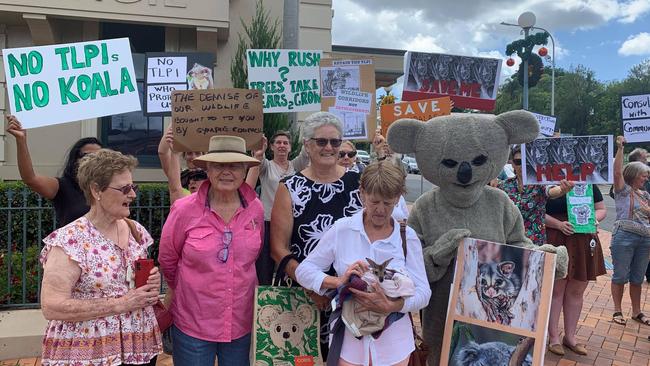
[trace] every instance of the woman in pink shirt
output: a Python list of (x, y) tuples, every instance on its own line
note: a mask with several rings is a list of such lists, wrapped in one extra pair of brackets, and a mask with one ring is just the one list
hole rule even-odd
[(178, 200), (173, 205), (163, 228), (158, 259), (164, 275), (174, 293), (171, 308), (174, 319), (172, 334), (174, 347), (173, 360), (176, 365), (213, 365), (217, 356), (219, 364), (232, 366), (249, 365), (250, 334), (252, 329), (254, 293), (257, 282), (255, 262), (262, 247), (264, 214), (263, 206), (252, 188), (244, 183), (247, 168), (259, 164), (258, 160), (246, 155), (245, 142), (242, 138), (231, 136), (212, 136), (208, 153), (194, 160), (194, 164), (207, 171), (208, 177), (196, 193)]

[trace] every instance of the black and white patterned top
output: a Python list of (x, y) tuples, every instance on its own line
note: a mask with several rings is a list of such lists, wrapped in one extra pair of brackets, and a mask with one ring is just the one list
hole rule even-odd
[(362, 209), (362, 205), (359, 195), (359, 173), (352, 171), (348, 171), (338, 180), (331, 183), (317, 183), (305, 177), (302, 173), (298, 173), (282, 180), (289, 192), (291, 197), (294, 222), (291, 236), (290, 249), (300, 262), (313, 250), (324, 233), (340, 218), (350, 216)]

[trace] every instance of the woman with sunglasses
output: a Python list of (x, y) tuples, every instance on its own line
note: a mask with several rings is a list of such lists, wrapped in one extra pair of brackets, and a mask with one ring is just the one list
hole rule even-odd
[[(271, 255), (278, 265), (278, 275), (282, 279), (286, 279), (285, 274), (295, 282), (295, 271), (298, 265), (313, 250), (324, 233), (340, 218), (352, 215), (362, 209), (359, 194), (359, 173), (348, 170), (337, 164), (339, 150), (342, 143), (342, 122), (334, 115), (327, 112), (318, 112), (309, 116), (303, 123), (303, 148), (309, 156), (311, 164), (305, 169), (294, 175), (282, 180), (277, 191), (271, 217)], [(322, 311), (329, 308), (329, 299), (312, 292), (310, 297)], [(321, 331), (321, 345), (323, 355), (327, 355), (328, 331)], [(328, 315), (323, 313), (321, 317), (322, 329), (327, 329)]]
[(45, 237), (41, 258), (44, 268), (41, 295), (41, 306), (44, 317), (49, 320), (43, 342), (42, 365), (155, 365), (157, 355), (161, 350), (161, 336), (152, 306), (158, 301), (161, 279), (157, 267), (151, 270), (146, 284), (136, 289), (131, 287), (136, 259), (147, 257), (147, 249), (154, 241), (143, 226), (127, 218), (130, 214), (129, 206), (136, 197), (137, 186), (132, 182), (132, 172), (137, 164), (136, 158), (107, 149), (102, 149), (81, 159), (77, 176), (80, 187), (90, 208), (88, 213)]
[(64, 226), (88, 212), (89, 207), (79, 186), (77, 179), (77, 168), (79, 160), (87, 154), (97, 151), (102, 147), (100, 142), (94, 137), (81, 138), (70, 149), (66, 159), (61, 177), (52, 177), (39, 175), (34, 171), (27, 141), (27, 132), (15, 116), (10, 115), (6, 117), (8, 123), (7, 132), (15, 137), (17, 150), (17, 164), (22, 181), (35, 192), (47, 199), (52, 201), (55, 211), (57, 228)]
[(502, 181), (498, 181), (497, 187), (505, 192), (513, 202), (519, 209), (523, 218), (526, 235), (534, 244), (539, 245), (546, 243), (546, 233), (544, 220), (546, 212), (546, 203), (548, 198), (555, 198), (563, 195), (570, 191), (573, 187), (575, 183), (562, 180), (560, 186), (523, 185), (521, 150), (521, 145), (517, 145), (511, 149), (510, 158), (510, 163), (514, 168), (515, 176)]
[(339, 149), (339, 153), (338, 164), (348, 170), (354, 171), (360, 174), (363, 172), (364, 167), (361, 163), (357, 161), (356, 157), (357, 153), (356, 149), (353, 143), (349, 140), (345, 140)]
[(259, 160), (246, 155), (246, 145), (243, 138), (231, 136), (214, 136), (210, 139), (209, 152), (194, 160), (195, 165), (207, 171), (208, 180), (204, 182), (196, 193), (178, 200), (173, 204), (162, 231), (158, 259), (165, 278), (174, 294), (170, 309), (174, 320), (171, 330), (173, 342), (173, 362), (177, 365), (213, 366), (217, 357), (219, 365), (249, 365), (249, 355), (253, 317), (253, 308), (255, 289), (257, 282), (255, 263), (262, 246), (264, 209), (254, 190), (244, 181), (248, 167), (260, 165)]

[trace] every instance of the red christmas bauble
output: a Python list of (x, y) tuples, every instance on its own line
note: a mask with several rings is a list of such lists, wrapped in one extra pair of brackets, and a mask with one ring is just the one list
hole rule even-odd
[(542, 57), (546, 56), (548, 53), (548, 49), (544, 47), (542, 47), (538, 50), (538, 54)]
[(511, 66), (510, 67), (514, 65), (515, 63), (514, 59), (510, 58), (506, 61), (507, 66)]

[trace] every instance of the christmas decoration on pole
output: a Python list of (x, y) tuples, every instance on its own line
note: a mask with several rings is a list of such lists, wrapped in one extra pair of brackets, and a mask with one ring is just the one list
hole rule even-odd
[[(542, 60), (540, 57), (532, 53), (534, 47), (538, 45), (546, 45), (548, 42), (549, 34), (546, 32), (531, 34), (524, 39), (517, 40), (507, 45), (506, 50), (506, 55), (510, 56), (515, 53), (524, 61), (528, 61), (528, 87), (534, 87), (541, 77), (544, 68)], [(523, 86), (524, 62), (521, 62), (517, 74), (518, 83)], [(547, 48), (543, 47), (538, 51), (540, 55), (544, 56), (548, 53)]]
[(506, 62), (507, 66), (512, 67), (515, 63), (514, 59), (510, 58), (508, 58), (508, 60)]
[(547, 56), (548, 52), (548, 49), (544, 47), (542, 47), (538, 49), (538, 52), (539, 56), (543, 57)]

